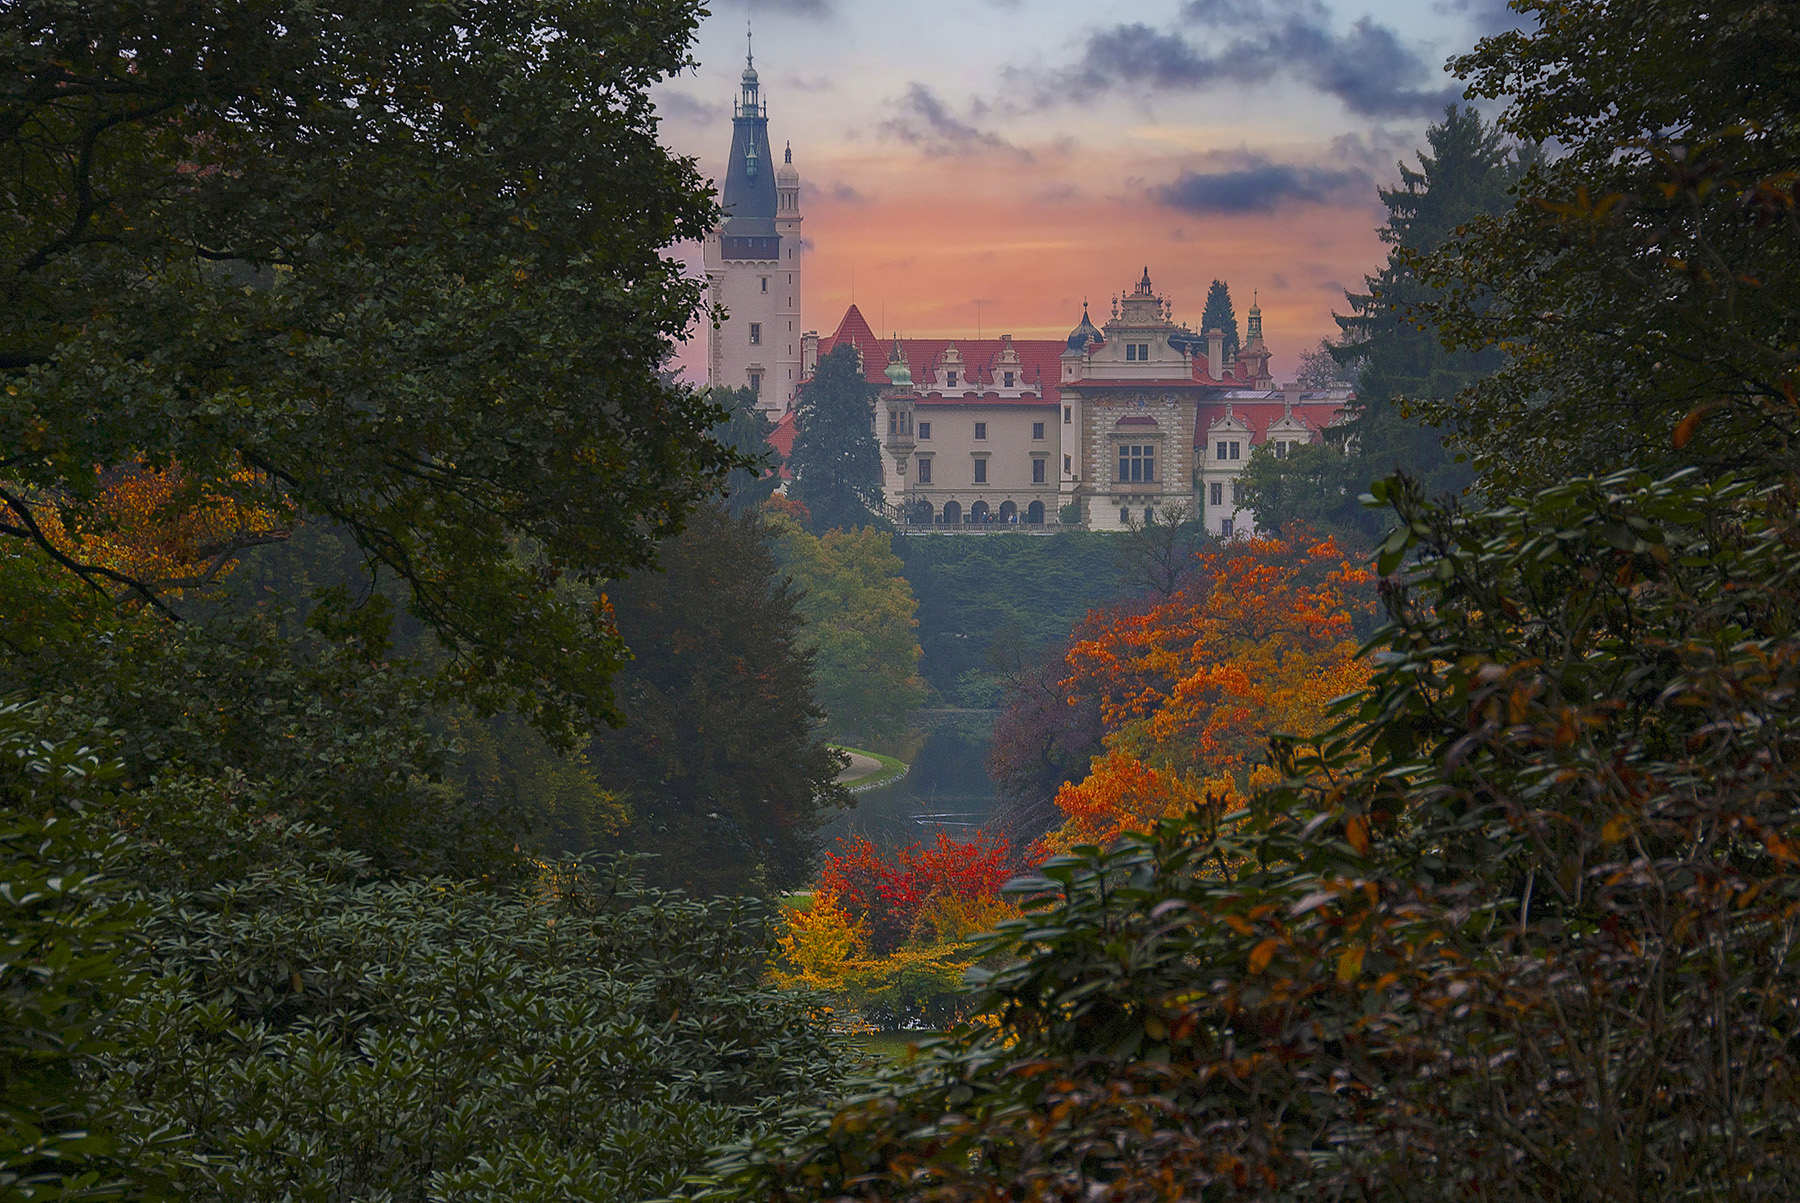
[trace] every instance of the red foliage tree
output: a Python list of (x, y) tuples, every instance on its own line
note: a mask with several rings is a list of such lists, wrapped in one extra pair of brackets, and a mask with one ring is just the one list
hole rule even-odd
[(885, 853), (865, 836), (840, 839), (838, 850), (826, 852), (819, 885), (854, 919), (869, 924), (871, 949), (878, 953), (888, 953), (910, 940), (927, 905), (935, 899), (970, 902), (992, 899), (1020, 867), (1009, 840), (979, 832), (969, 840), (956, 840), (940, 832), (931, 846), (917, 844)]

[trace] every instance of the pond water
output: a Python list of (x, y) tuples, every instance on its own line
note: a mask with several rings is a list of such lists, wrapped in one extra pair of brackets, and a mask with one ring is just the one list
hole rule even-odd
[(823, 832), (827, 848), (839, 836), (861, 833), (880, 845), (909, 844), (931, 838), (939, 831), (955, 836), (971, 833), (989, 820), (996, 802), (995, 788), (985, 766), (994, 715), (985, 711), (928, 717), (928, 736), (903, 779), (858, 794), (856, 806), (832, 822)]

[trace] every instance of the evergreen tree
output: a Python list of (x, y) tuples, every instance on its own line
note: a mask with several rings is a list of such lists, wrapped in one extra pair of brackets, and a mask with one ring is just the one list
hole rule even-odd
[(789, 464), (793, 479), (789, 493), (809, 509), (816, 533), (837, 529), (849, 530), (877, 523), (882, 504), (880, 449), (874, 434), (874, 403), (878, 390), (863, 378), (854, 348), (842, 344), (820, 360), (813, 376), (801, 390), (796, 433)]
[(1224, 349), (1227, 360), (1236, 355), (1240, 346), (1239, 330), (1227, 283), (1215, 278), (1209, 288), (1204, 306), (1201, 324), (1202, 333), (1220, 329), (1225, 335)]
[(712, 429), (713, 438), (751, 462), (751, 466), (740, 464), (732, 469), (724, 484), (725, 503), (734, 516), (755, 509), (771, 498), (780, 483), (778, 468), (779, 456), (767, 440), (774, 426), (756, 405), (756, 392), (747, 386), (732, 390), (716, 390), (710, 399), (727, 413), (726, 419)]
[(599, 782), (617, 793), (630, 814), (619, 844), (627, 850), (660, 854), (647, 871), (655, 881), (704, 893), (770, 893), (802, 884), (816, 850), (815, 831), (850, 799), (834, 783), (840, 759), (823, 743), (809, 651), (803, 647), (798, 597), (776, 566), (769, 527), (757, 514), (730, 515), (722, 505), (698, 509), (684, 533), (659, 549), (663, 572), (636, 576), (607, 589), (617, 625), (636, 655), (617, 680), (619, 706), (628, 717), (625, 727), (600, 733), (589, 746), (588, 759)]
[(1414, 267), (1474, 217), (1503, 210), (1522, 171), (1519, 154), (1471, 108), (1452, 107), (1427, 132), (1430, 153), (1419, 152), (1417, 170), (1400, 164), (1401, 185), (1378, 192), (1390, 216), (1379, 236), (1393, 249), (1380, 273), (1366, 278), (1367, 292), (1346, 294), (1352, 311), (1337, 318), (1345, 339), (1330, 349), (1341, 365), (1357, 365), (1358, 395), (1351, 420), (1329, 431), (1327, 443), (1300, 447), (1280, 461), (1261, 449), (1248, 466), (1243, 482), (1261, 525), (1274, 528), (1296, 520), (1362, 548), (1371, 545), (1388, 518), (1364, 508), (1358, 500), (1371, 481), (1401, 470), (1419, 479), (1430, 495), (1462, 492), (1474, 476), (1444, 445), (1446, 430), (1420, 417), (1419, 404), (1444, 405), (1503, 361), (1498, 349), (1476, 352), (1448, 350), (1435, 330), (1419, 325), (1416, 308), (1433, 300), (1441, 290), (1420, 282)]

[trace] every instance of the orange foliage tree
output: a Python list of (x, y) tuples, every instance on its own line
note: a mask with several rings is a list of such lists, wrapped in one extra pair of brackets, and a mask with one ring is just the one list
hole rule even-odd
[(1272, 777), (1261, 761), (1270, 735), (1316, 729), (1330, 701), (1367, 683), (1370, 668), (1357, 658), (1356, 626), (1374, 617), (1373, 573), (1350, 563), (1334, 541), (1290, 536), (1239, 540), (1199, 553), (1177, 589), (1165, 598), (1090, 613), (1067, 653), (1064, 686), (1072, 705), (1097, 701), (1104, 729), (1104, 748), (1083, 781), (1063, 785), (1056, 799), (1067, 820), (1048, 840), (1052, 849), (1112, 841), (1127, 831), (1147, 829), (1156, 819), (1228, 800)]
[(111, 591), (124, 590), (151, 599), (208, 584), (231, 572), (241, 552), (250, 547), (286, 539), (292, 515), (285, 501), (252, 470), (241, 466), (224, 481), (207, 482), (189, 478), (177, 464), (160, 469), (146, 464), (101, 473), (98, 491), (91, 498), (59, 497), (22, 491), (10, 509), (9, 533), (35, 535), (39, 546), (90, 582)]

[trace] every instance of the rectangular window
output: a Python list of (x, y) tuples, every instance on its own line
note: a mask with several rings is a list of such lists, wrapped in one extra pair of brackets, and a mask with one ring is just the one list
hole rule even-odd
[(1041, 458), (1037, 458), (1032, 461), (1032, 479), (1034, 484), (1041, 484), (1046, 483), (1046, 461)]
[(918, 423), (917, 432), (918, 439), (922, 441), (930, 440), (931, 436), (931, 421), (922, 421)]
[(1273, 445), (1275, 456), (1278, 460), (1287, 458), (1287, 451), (1289, 444), (1284, 441), (1276, 441)]
[(973, 484), (985, 484), (987, 480), (987, 460), (979, 458), (973, 461)]
[(1072, 424), (1072, 406), (1063, 406), (1063, 424)]
[(1210, 484), (1209, 499), (1210, 504), (1214, 506), (1223, 506), (1223, 485), (1219, 482), (1214, 482)]
[(1221, 537), (1230, 538), (1233, 534), (1233, 520), (1229, 518), (1221, 519), (1220, 530)]
[(761, 345), (762, 339), (762, 327), (760, 323), (749, 323), (749, 345)]
[(928, 458), (921, 458), (917, 461), (918, 465), (918, 481), (922, 484), (927, 484), (931, 483), (931, 460)]
[(1043, 440), (1045, 437), (1045, 423), (1041, 422), (1034, 422), (1032, 428), (1032, 436), (1034, 440)]
[(1140, 344), (1139, 357), (1140, 361), (1148, 361), (1150, 357), (1150, 344)]
[(955, 371), (949, 371), (947, 374), (947, 387), (956, 387), (958, 383), (958, 373)]
[(1155, 480), (1154, 445), (1119, 445), (1119, 473), (1117, 479), (1119, 483), (1149, 483)]
[(1135, 362), (1137, 358), (1137, 345), (1133, 343), (1125, 345), (1126, 359), (1129, 362)]
[(761, 398), (762, 384), (762, 373), (758, 372), (749, 372), (748, 377), (749, 387), (755, 396)]
[(1229, 458), (1234, 461), (1240, 459), (1240, 443), (1236, 441), (1232, 441), (1229, 445)]
[(1242, 494), (1239, 482), (1233, 481), (1231, 484), (1231, 494), (1232, 502), (1234, 506), (1241, 504), (1242, 498)]
[(889, 417), (889, 435), (895, 435), (898, 433), (898, 415), (894, 413), (890, 412)]
[(1072, 475), (1072, 455), (1065, 454), (1063, 457), (1063, 473), (1066, 475)]
[(1228, 455), (1228, 443), (1221, 441), (1216, 444), (1216, 458), (1220, 460), (1226, 459)]
[(1120, 511), (1120, 521), (1122, 525), (1130, 525), (1130, 511), (1128, 507), (1122, 507)]
[(760, 291), (765, 294), (768, 292), (768, 284), (769, 282), (767, 277), (762, 277), (760, 280)]
[(987, 439), (987, 424), (984, 422), (976, 422), (974, 425), (975, 430), (974, 437), (978, 441)]
[(1154, 509), (1151, 507), (1145, 507), (1143, 520), (1145, 525), (1148, 526), (1154, 523), (1155, 519)]

